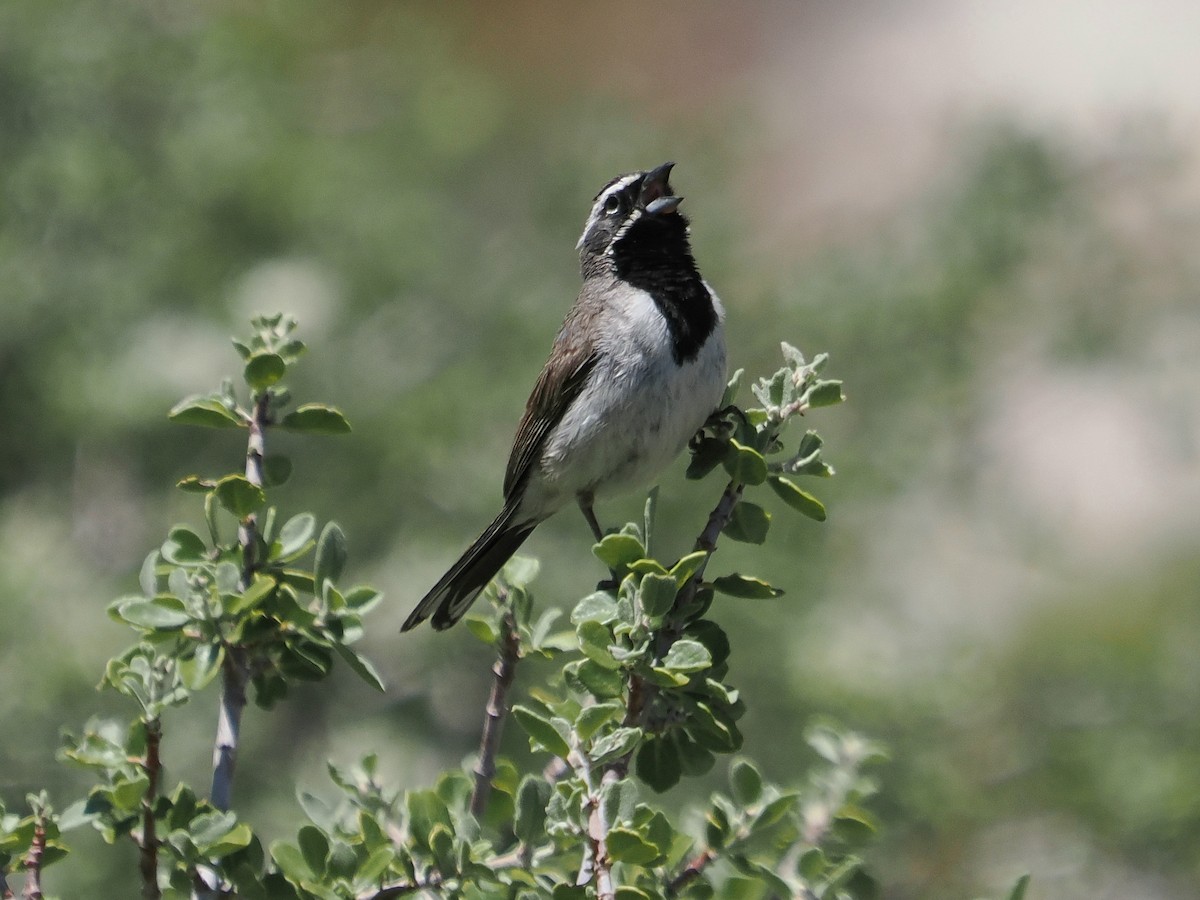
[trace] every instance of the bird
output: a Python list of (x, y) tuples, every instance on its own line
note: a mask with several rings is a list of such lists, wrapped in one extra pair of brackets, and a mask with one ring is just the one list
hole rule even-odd
[(530, 394), (516, 432), (503, 483), (504, 506), (496, 517), (414, 608), (401, 628), (406, 632), (432, 616), (432, 628), (441, 631), (454, 625), (537, 526), (573, 501), (580, 507), (597, 542), (604, 537), (592, 507), (596, 498), (644, 488), (678, 456), (721, 403), (727, 381), (724, 308), (697, 268), (690, 245), (690, 225), (669, 182), (673, 162), (617, 177), (597, 192), (578, 243), (582, 284)]

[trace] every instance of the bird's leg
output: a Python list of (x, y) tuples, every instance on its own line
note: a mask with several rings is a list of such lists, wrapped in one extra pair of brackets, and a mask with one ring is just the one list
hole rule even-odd
[(580, 492), (577, 498), (580, 509), (589, 525), (597, 542), (602, 541), (604, 534), (595, 516), (593, 509), (594, 495), (590, 492)]
[[(603, 539), (604, 534), (595, 516), (593, 508), (594, 497), (591, 492), (584, 492), (579, 494), (577, 498), (579, 506), (592, 531), (597, 543)], [(616, 573), (612, 572), (610, 578), (597, 583), (597, 590), (614, 590), (618, 584)]]

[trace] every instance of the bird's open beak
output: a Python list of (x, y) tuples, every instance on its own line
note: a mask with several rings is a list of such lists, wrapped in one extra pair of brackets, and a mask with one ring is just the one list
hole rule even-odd
[(669, 176), (674, 164), (673, 162), (667, 162), (647, 173), (643, 182), (641, 194), (641, 201), (645, 210), (652, 215), (664, 215), (675, 211), (684, 198), (673, 195), (669, 183)]

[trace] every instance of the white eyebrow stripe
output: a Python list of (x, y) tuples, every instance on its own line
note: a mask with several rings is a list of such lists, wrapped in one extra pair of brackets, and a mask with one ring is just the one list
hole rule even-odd
[(596, 197), (590, 214), (575, 249), (581, 248), (584, 239), (596, 223), (602, 213), (604, 202), (608, 196), (625, 190), (632, 184), (643, 177), (644, 173), (633, 173), (621, 177), (611, 184)]

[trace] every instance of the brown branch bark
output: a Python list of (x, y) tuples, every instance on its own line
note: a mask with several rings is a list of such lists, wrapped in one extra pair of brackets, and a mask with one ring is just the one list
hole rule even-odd
[(22, 896), (26, 900), (43, 900), (43, 895), (41, 883), (41, 870), (46, 838), (44, 826), (39, 818), (35, 826), (33, 841), (23, 861), (23, 867), (25, 871), (25, 879)]
[(493, 683), (486, 707), (478, 761), (474, 772), (475, 782), (470, 804), (471, 813), (478, 819), (482, 817), (487, 805), (505, 719), (508, 713), (507, 694), (515, 676), (516, 667), (520, 657), (520, 649), (515, 620), (511, 610), (506, 610), (499, 621), (502, 631), (499, 652), (493, 667)]
[(701, 874), (705, 868), (717, 858), (717, 854), (710, 848), (706, 848), (690, 860), (665, 886), (665, 892), (668, 897), (674, 896), (687, 885)]
[(157, 827), (155, 810), (161, 778), (161, 761), (160, 757), (161, 723), (157, 718), (145, 723), (146, 743), (146, 752), (143, 768), (149, 780), (148, 786), (142, 802), (142, 831), (139, 841), (139, 870), (142, 883), (142, 897), (146, 900), (159, 900), (161, 893), (157, 880), (159, 842), (156, 831)]

